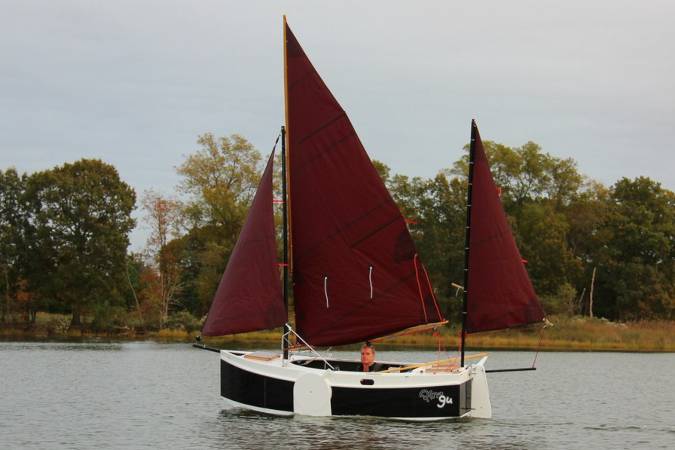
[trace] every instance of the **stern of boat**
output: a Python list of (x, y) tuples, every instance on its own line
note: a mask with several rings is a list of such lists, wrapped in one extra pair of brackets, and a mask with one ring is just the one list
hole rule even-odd
[(485, 368), (485, 362), (487, 361), (487, 357), (483, 357), (477, 364), (470, 366), (471, 376), (470, 411), (468, 416), (474, 418), (479, 418), (488, 419), (492, 417), (492, 412), (486, 373)]

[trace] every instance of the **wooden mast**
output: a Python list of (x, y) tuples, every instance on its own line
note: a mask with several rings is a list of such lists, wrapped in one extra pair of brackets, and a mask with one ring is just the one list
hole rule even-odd
[[(285, 156), (288, 165), (290, 163), (290, 131), (289, 127), (288, 86), (288, 65), (287, 42), (287, 27), (286, 16), (283, 14), (283, 52), (284, 84), (284, 104), (285, 124), (286, 138), (285, 142), (286, 152)], [(288, 206), (287, 210), (288, 228), (289, 259), (286, 261), (288, 265), (291, 278), (293, 274), (293, 256), (292, 233), (291, 197), (290, 186), (290, 168), (286, 167), (287, 196), (284, 200)]]
[(285, 125), (281, 127), (282, 151), (282, 186), (283, 210), (283, 298), (287, 316), (286, 324), (284, 326), (283, 351), (283, 359), (288, 360), (290, 331), (289, 318), (289, 303), (288, 299), (289, 287), (289, 270), (292, 270), (292, 256), (290, 256), (291, 245), (290, 226), (290, 176), (288, 168), (288, 124), (288, 85), (287, 62), (287, 54), (286, 17), (284, 14), (283, 19), (283, 57), (284, 79), (284, 103)]

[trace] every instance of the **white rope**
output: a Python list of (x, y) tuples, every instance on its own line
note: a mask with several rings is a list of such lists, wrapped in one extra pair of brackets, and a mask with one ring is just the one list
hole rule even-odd
[(329, 306), (329, 302), (327, 288), (327, 284), (328, 278), (326, 275), (324, 278), (324, 291), (326, 302), (326, 307), (328, 310)]
[(369, 268), (369, 274), (370, 292), (370, 298), (372, 301), (373, 297), (373, 289), (372, 276), (373, 268), (372, 264)]

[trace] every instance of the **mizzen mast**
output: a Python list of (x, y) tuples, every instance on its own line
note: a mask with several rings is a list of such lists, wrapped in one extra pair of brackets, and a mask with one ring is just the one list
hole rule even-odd
[(475, 120), (471, 121), (471, 137), (469, 149), (468, 179), (467, 198), (466, 224), (465, 229), (465, 248), (464, 277), (463, 295), (462, 316), (461, 345), (461, 356), (460, 367), (464, 367), (465, 355), (466, 321), (467, 321), (468, 303), (469, 277), (470, 238), (471, 224), (471, 213), (473, 178), (474, 168), (476, 135), (477, 129)]

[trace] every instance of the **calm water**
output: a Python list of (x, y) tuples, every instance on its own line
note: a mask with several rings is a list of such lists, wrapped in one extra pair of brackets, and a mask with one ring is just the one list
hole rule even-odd
[[(675, 448), (675, 354), (540, 353), (537, 372), (491, 374), (489, 379), (494, 418), (490, 420), (424, 423), (413, 423), (368, 419), (326, 418), (278, 418), (233, 410), (219, 396), (219, 363), (217, 353), (195, 350), (188, 345), (145, 343), (100, 344), (64, 343), (0, 343), (0, 449), (178, 448), (273, 448), (316, 449), (475, 448)], [(530, 365), (532, 353), (491, 352), (488, 367), (497, 368)], [(378, 358), (418, 361), (436, 357), (436, 353), (379, 351)]]

